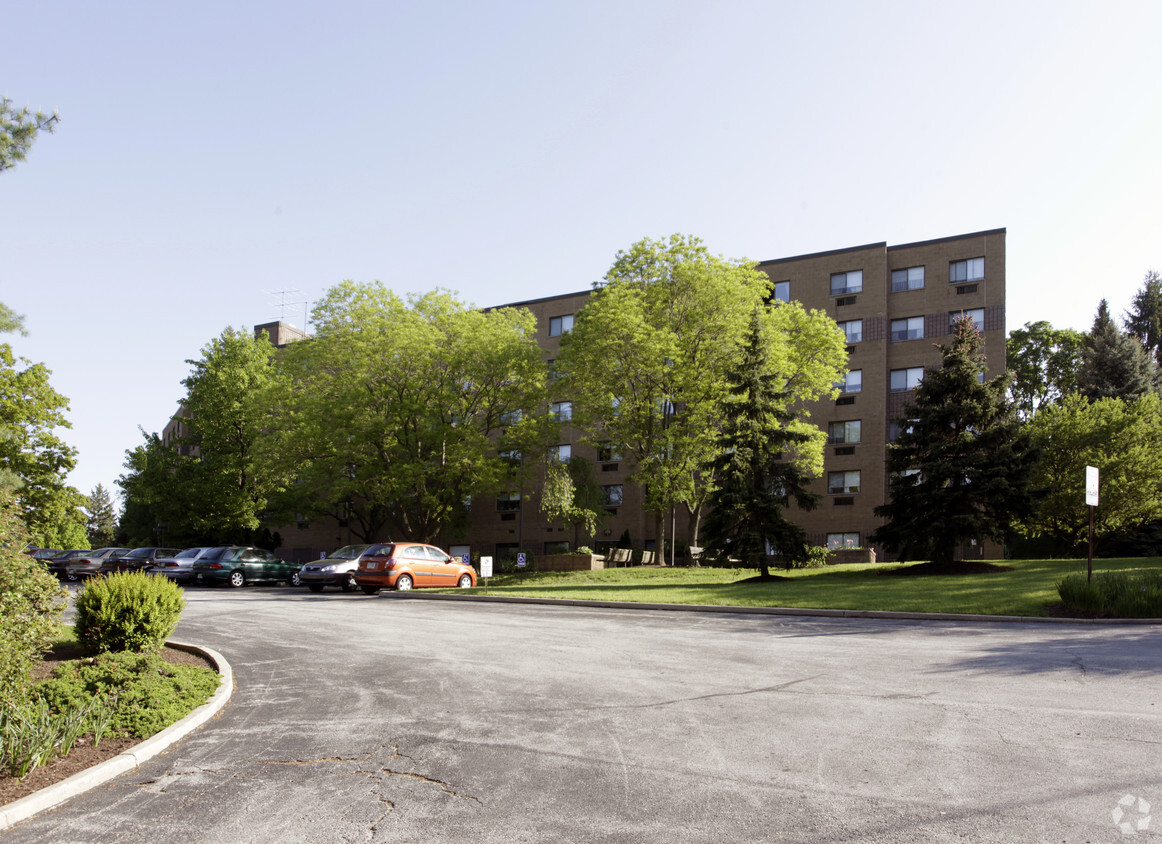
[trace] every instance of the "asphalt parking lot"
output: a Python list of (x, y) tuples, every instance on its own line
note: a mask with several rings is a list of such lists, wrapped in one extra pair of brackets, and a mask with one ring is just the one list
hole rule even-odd
[(1122, 841), (1158, 835), (1146, 804), (1162, 805), (1162, 630), (1156, 627), (817, 618), (433, 601), (413, 598), (255, 587), (191, 590), (177, 637), (218, 649), (232, 664), (238, 689), (220, 717), (142, 767), (2, 834), (5, 842), (471, 841), (475, 842), (784, 840), (789, 841)]

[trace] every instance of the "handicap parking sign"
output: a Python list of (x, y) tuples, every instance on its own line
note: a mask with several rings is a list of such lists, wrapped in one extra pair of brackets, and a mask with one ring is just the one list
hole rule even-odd
[(517, 567), (522, 568), (526, 566), (526, 554), (523, 552), (519, 552), (517, 555)]

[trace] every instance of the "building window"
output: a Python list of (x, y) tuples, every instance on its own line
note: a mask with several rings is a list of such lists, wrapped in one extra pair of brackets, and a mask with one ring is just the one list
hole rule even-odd
[(828, 533), (826, 541), (828, 550), (838, 550), (858, 548), (860, 540), (858, 531), (853, 533)]
[(565, 401), (556, 402), (551, 405), (551, 411), (553, 418), (557, 421), (571, 421), (571, 402)]
[(836, 382), (835, 386), (843, 393), (857, 393), (861, 392), (862, 386), (862, 370), (850, 370), (842, 380)]
[(521, 496), (519, 492), (508, 492), (497, 495), (497, 512), (506, 512), (521, 510)]
[(828, 428), (828, 444), (852, 444), (861, 442), (861, 420), (850, 420), (852, 421), (830, 422)]
[(859, 493), (861, 470), (852, 470), (850, 471), (834, 471), (828, 473), (828, 494), (848, 494)]
[(618, 462), (623, 459), (620, 448), (610, 443), (604, 443), (598, 446), (598, 462)]
[(772, 297), (774, 301), (786, 302), (790, 301), (790, 295), (789, 291), (790, 285), (790, 281), (780, 281), (774, 283)]
[(895, 442), (902, 433), (911, 433), (915, 424), (915, 420), (893, 420), (889, 426), (889, 442)]
[(914, 390), (920, 383), (923, 377), (923, 367), (911, 367), (913, 368), (891, 370), (890, 375), (890, 392), (900, 392)]
[(857, 293), (862, 291), (862, 270), (857, 270), (841, 273), (833, 273), (830, 277), (830, 289), (831, 295), (843, 295), (851, 293)]
[(895, 319), (891, 321), (891, 337), (892, 341), (901, 341), (919, 339), (924, 338), (924, 317), (911, 317), (902, 319)]
[(961, 283), (971, 281), (979, 281), (984, 279), (984, 257), (950, 262), (950, 283)]
[(550, 318), (549, 323), (549, 336), (559, 336), (572, 330), (574, 322), (574, 314), (569, 314)]
[(559, 377), (555, 359), (550, 359), (545, 362), (547, 379), (550, 380), (555, 380)]
[(513, 449), (499, 452), (499, 457), (512, 465), (520, 465), (522, 458), (521, 451)]
[(571, 457), (571, 445), (563, 444), (549, 449), (549, 459), (563, 463), (568, 461)]
[(620, 506), (623, 502), (623, 485), (618, 484), (616, 485), (608, 485), (602, 486), (602, 501), (605, 506), (613, 507)]
[(892, 292), (900, 292), (910, 290), (920, 289), (924, 288), (925, 268), (922, 266), (907, 268), (892, 271), (891, 286)]
[(522, 411), (518, 407), (517, 409), (507, 410), (501, 413), (500, 422), (503, 426), (510, 426), (518, 424), (522, 418)]
[(862, 319), (856, 319), (837, 323), (840, 328), (844, 332), (847, 344), (859, 343), (862, 338)]
[(958, 311), (949, 312), (949, 327), (952, 328), (957, 318), (964, 316), (971, 318), (978, 331), (984, 331), (984, 308), (969, 309)]

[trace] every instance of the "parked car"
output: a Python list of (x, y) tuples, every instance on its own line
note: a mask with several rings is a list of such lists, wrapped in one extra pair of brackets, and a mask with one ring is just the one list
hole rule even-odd
[(46, 561), (57, 555), (63, 553), (63, 549), (39, 548), (34, 548), (30, 547), (24, 551), (35, 559)]
[(65, 580), (68, 575), (68, 567), (74, 561), (91, 553), (88, 549), (75, 549), (62, 552), (45, 561), (49, 571), (56, 575), (58, 579)]
[(100, 574), (104, 576), (123, 571), (140, 571), (151, 566), (156, 559), (173, 556), (178, 553), (180, 549), (150, 546), (133, 549), (121, 555), (111, 555), (105, 558), (100, 568)]
[(473, 567), (431, 545), (410, 542), (406, 543), (383, 543), (371, 546), (362, 556), (355, 574), (356, 584), (367, 594), (375, 594), (382, 588), (392, 588), (403, 591), (416, 587), (454, 587), (468, 588), (475, 585), (477, 576)]
[(240, 587), (253, 582), (286, 582), (293, 586), (300, 586), (299, 565), (282, 560), (272, 552), (252, 546), (222, 546), (210, 550), (196, 560), (193, 567), (197, 582), (205, 584), (226, 583), (233, 587)]
[(348, 545), (329, 553), (322, 559), (302, 566), (300, 570), (300, 579), (313, 592), (321, 592), (325, 586), (336, 586), (347, 592), (355, 591), (358, 587), (355, 580), (355, 571), (358, 567), (361, 558), (372, 545)]
[(195, 562), (209, 552), (216, 549), (212, 547), (193, 547), (181, 551), (173, 555), (156, 559), (148, 569), (148, 573), (163, 575), (177, 582), (193, 583), (195, 579), (193, 566)]
[(77, 581), (83, 578), (100, 575), (102, 565), (106, 558), (113, 555), (120, 556), (127, 553), (133, 549), (119, 547), (106, 547), (92, 551), (70, 562), (67, 571), (67, 577), (69, 581)]

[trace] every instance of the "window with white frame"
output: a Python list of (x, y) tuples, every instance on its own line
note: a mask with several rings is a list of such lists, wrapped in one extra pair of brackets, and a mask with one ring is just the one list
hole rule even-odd
[(919, 316), (892, 320), (890, 330), (892, 341), (903, 341), (924, 338), (924, 317)]
[(563, 444), (550, 448), (549, 453), (549, 458), (558, 462), (567, 462), (571, 457), (571, 445), (567, 444)]
[(790, 281), (780, 281), (773, 284), (773, 293), (772, 297), (774, 301), (788, 302), (790, 299), (789, 289), (790, 285)]
[(837, 323), (839, 327), (844, 333), (848, 344), (859, 343), (862, 339), (862, 319), (850, 320)]
[(567, 401), (552, 402), (551, 409), (551, 414), (556, 421), (571, 421), (572, 402)]
[(852, 494), (860, 492), (860, 484), (861, 474), (860, 470), (850, 470), (846, 471), (833, 471), (828, 473), (828, 494)]
[(861, 430), (862, 426), (861, 419), (828, 423), (828, 444), (854, 444), (861, 442)]
[(985, 261), (983, 257), (950, 262), (950, 283), (959, 283), (983, 280), (985, 272)]
[(830, 550), (836, 550), (851, 549), (859, 547), (859, 532), (847, 532), (845, 533), (828, 533), (826, 539), (826, 547)]
[(857, 393), (861, 392), (862, 386), (862, 370), (850, 370), (842, 380), (836, 382), (835, 386), (843, 393)]
[(892, 292), (900, 292), (924, 288), (925, 274), (925, 266), (919, 266), (904, 269), (892, 270), (891, 287)]
[(950, 329), (954, 324), (956, 319), (962, 317), (969, 317), (973, 322), (978, 331), (984, 331), (984, 308), (968, 309), (958, 311), (949, 312), (949, 323)]
[(914, 390), (920, 383), (923, 377), (923, 367), (913, 367), (904, 369), (896, 369), (890, 371), (890, 392), (900, 392)]
[(559, 336), (572, 330), (574, 323), (574, 314), (569, 314), (550, 318), (549, 323), (549, 336)]
[(830, 279), (830, 289), (831, 295), (843, 295), (851, 293), (857, 293), (862, 291), (862, 270), (847, 271), (849, 272), (835, 273), (831, 274)]

